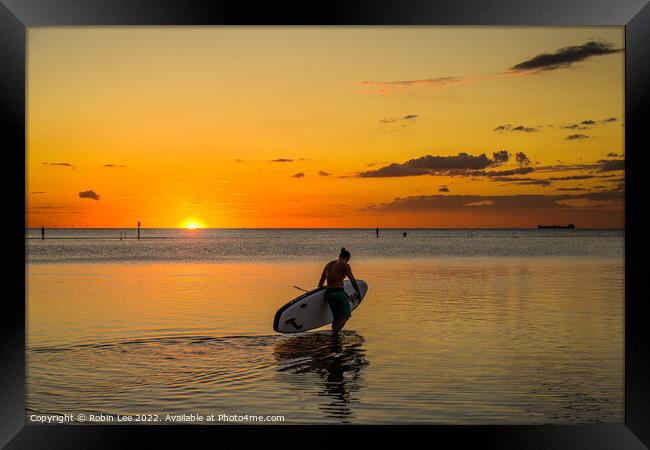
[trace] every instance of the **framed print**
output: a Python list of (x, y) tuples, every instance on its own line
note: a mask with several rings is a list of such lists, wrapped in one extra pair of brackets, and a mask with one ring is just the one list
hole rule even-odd
[(1, 44), (6, 182), (7, 292), (3, 322), (2, 444), (10, 448), (132, 448), (157, 436), (186, 446), (189, 438), (311, 440), (321, 432), (343, 444), (366, 433), (398, 441), (407, 433), (497, 448), (643, 448), (649, 444), (647, 302), (644, 287), (646, 228), (641, 182), (645, 156), (641, 139), (647, 114), (650, 7), (643, 0), (606, 4), (590, 2), (344, 2), (319, 6), (195, 1), (2, 2)]

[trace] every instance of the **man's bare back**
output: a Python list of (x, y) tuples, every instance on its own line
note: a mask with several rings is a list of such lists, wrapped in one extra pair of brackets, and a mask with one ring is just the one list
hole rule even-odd
[(344, 280), (347, 276), (351, 282), (353, 287), (358, 294), (360, 291), (351, 270), (351, 266), (343, 259), (340, 259), (331, 261), (324, 267), (320, 282), (318, 287), (322, 287), (325, 280), (327, 281), (327, 287), (337, 287), (344, 288)]
[(344, 280), (347, 275), (348, 268), (350, 267), (349, 264), (344, 261), (339, 259), (330, 262), (325, 266), (324, 270), (326, 273), (327, 286), (332, 287), (344, 287)]

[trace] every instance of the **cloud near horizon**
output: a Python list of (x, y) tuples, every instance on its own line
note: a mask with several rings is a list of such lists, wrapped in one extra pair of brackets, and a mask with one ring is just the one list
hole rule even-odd
[(301, 172), (297, 173), (291, 176), (294, 178), (304, 178), (305, 176), (305, 174)]
[(271, 162), (282, 163), (289, 162), (293, 162), (293, 159), (283, 158), (279, 158), (277, 159), (271, 160)]
[(497, 182), (505, 182), (514, 184), (519, 185), (539, 185), (543, 187), (549, 186), (551, 185), (551, 181), (543, 179), (532, 178), (520, 177), (495, 177), (490, 179), (490, 181)]
[(598, 165), (598, 171), (601, 172), (610, 171), (625, 170), (625, 159), (617, 159), (615, 160), (601, 160), (597, 161)]
[(587, 202), (589, 206), (602, 207), (603, 204), (623, 202), (624, 195), (622, 191), (612, 190), (579, 194), (540, 195), (530, 194), (508, 195), (433, 195), (411, 196), (403, 198), (398, 197), (390, 202), (377, 205), (369, 205), (359, 211), (384, 212), (415, 212), (461, 210), (474, 211), (530, 209), (585, 208), (577, 205), (564, 202), (578, 200)]
[(78, 194), (80, 198), (85, 198), (95, 200), (100, 200), (100, 196), (98, 194), (91, 190), (86, 190), (88, 191), (83, 191)]

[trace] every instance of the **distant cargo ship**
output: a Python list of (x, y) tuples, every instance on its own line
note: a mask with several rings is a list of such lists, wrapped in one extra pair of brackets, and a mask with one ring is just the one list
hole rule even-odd
[(537, 228), (540, 229), (575, 229), (575, 225), (571, 223), (565, 226), (563, 225), (538, 225)]

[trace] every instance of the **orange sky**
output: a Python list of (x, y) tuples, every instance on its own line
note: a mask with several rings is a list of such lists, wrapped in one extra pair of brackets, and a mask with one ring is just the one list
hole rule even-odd
[(28, 227), (133, 227), (139, 219), (145, 227), (209, 226), (214, 227), (527, 227), (542, 223), (575, 223), (580, 227), (623, 227), (624, 82), (623, 27), (566, 28), (448, 27), (33, 27), (28, 29), (27, 192), (26, 212)]

